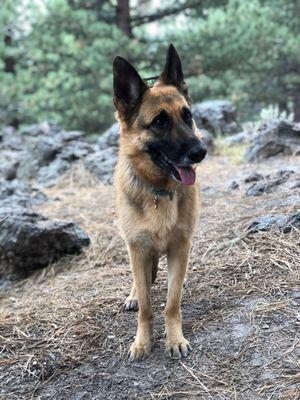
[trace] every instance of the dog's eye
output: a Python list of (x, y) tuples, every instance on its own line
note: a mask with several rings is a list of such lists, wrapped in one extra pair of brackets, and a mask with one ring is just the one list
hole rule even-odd
[(151, 126), (154, 128), (159, 129), (163, 129), (168, 127), (169, 123), (169, 118), (167, 114), (163, 112), (162, 112), (152, 120)]
[(191, 111), (187, 108), (184, 108), (182, 114), (182, 118), (183, 120), (186, 124), (191, 125), (192, 121), (192, 115)]

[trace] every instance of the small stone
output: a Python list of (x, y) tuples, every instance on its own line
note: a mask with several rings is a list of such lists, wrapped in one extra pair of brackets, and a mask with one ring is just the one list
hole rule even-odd
[(231, 190), (234, 190), (239, 188), (239, 183), (238, 182), (234, 180), (234, 182), (233, 180), (229, 187)]

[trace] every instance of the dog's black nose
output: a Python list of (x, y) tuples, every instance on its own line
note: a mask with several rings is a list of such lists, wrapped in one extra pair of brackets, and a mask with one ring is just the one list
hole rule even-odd
[(192, 163), (198, 163), (204, 159), (207, 153), (207, 149), (203, 143), (201, 142), (196, 143), (189, 152), (188, 156)]

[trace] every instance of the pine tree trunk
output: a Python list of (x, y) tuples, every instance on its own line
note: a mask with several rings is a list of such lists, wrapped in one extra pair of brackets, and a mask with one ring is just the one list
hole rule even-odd
[(300, 89), (299, 87), (299, 91), (295, 92), (295, 94), (293, 96), (293, 104), (294, 120), (298, 122), (300, 122)]
[(129, 1), (131, 0), (118, 0), (117, 5), (117, 24), (119, 28), (126, 36), (131, 37), (132, 37), (131, 21), (130, 10), (130, 6)]
[[(15, 60), (13, 57), (9, 56), (5, 56), (3, 62), (4, 60), (4, 71), (8, 73), (15, 73)], [(7, 33), (4, 37), (4, 40), (5, 46), (9, 46), (8, 47), (12, 46), (12, 39), (10, 35), (8, 34)]]

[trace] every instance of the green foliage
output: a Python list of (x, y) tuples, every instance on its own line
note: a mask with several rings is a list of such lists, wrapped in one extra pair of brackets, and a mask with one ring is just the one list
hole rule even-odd
[[(271, 1), (252, 0), (248, 2), (240, 0), (231, 0), (225, 7), (211, 8), (206, 19), (199, 18), (192, 23), (187, 24), (181, 29), (177, 29), (170, 34), (179, 44), (180, 50), (186, 54), (194, 54), (200, 58), (199, 64), (203, 73), (190, 78), (193, 97), (197, 99), (210, 98), (218, 96), (231, 98), (244, 112), (249, 117), (251, 106), (277, 103), (287, 108), (288, 102), (299, 89), (300, 50), (299, 39), (299, 2), (279, 0), (275, 2)], [(193, 61), (186, 56), (188, 69), (193, 73)]]
[(18, 31), (16, 21), (17, 15), (16, 4), (14, 0), (4, 0), (1, 6), (0, 19), (0, 30), (1, 34), (0, 47), (0, 80), (1, 84), (0, 99), (0, 125), (4, 125), (13, 124), (19, 117), (19, 106), (18, 85), (14, 71), (14, 60), (19, 56), (19, 50), (17, 44)]
[[(13, 0), (3, 0), (0, 15), (0, 28), (4, 35), (8, 32), (12, 40), (8, 45), (3, 39), (0, 43), (0, 125), (18, 122), (29, 123), (46, 119), (55, 121), (70, 129), (82, 129), (88, 132), (97, 132), (108, 126), (113, 120), (112, 89), (112, 61), (116, 54), (130, 59), (145, 77), (160, 74), (168, 42), (174, 42), (181, 55), (192, 98), (196, 101), (212, 98), (231, 98), (238, 106), (243, 120), (250, 119), (258, 115), (261, 108), (273, 104), (278, 104), (280, 113), (283, 109), (290, 112), (289, 105), (295, 103), (300, 92), (300, 65), (299, 32), (300, 5), (298, 0), (219, 0), (199, 2), (201, 6), (191, 8), (177, 17), (172, 16), (159, 20), (156, 34), (150, 33), (148, 25), (134, 27), (139, 13), (145, 13), (142, 5), (137, 5), (133, 11), (133, 38), (128, 38), (118, 29), (115, 16), (117, 3), (105, 0), (45, 0), (41, 8), (41, 2), (28, 2)], [(195, 4), (195, 0), (181, 0), (178, 4), (168, 0), (165, 5), (168, 10), (174, 5)], [(7, 71), (8, 60), (13, 60), (14, 73)]]
[(47, 14), (39, 16), (33, 25), (31, 34), (24, 39), (25, 56), (20, 67), (20, 74), (23, 86), (22, 101), (22, 107), (28, 111), (27, 119), (33, 121), (37, 118), (54, 120), (70, 128), (82, 129), (90, 132), (97, 131), (111, 123), (113, 118), (112, 107), (112, 74), (111, 66), (114, 56), (119, 53), (132, 57), (140, 55), (141, 48), (136, 48), (128, 38), (121, 34), (117, 27), (97, 20), (96, 14), (83, 9), (72, 9), (65, 0), (50, 0), (48, 4)]

